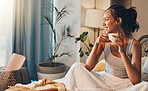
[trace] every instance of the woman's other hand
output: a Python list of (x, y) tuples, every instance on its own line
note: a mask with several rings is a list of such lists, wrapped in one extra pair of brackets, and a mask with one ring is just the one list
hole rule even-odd
[(118, 36), (111, 35), (117, 39), (117, 41), (116, 42), (112, 42), (114, 43), (118, 46), (119, 50), (118, 51), (120, 54), (125, 53), (124, 48), (124, 43), (122, 34), (119, 34), (118, 32)]

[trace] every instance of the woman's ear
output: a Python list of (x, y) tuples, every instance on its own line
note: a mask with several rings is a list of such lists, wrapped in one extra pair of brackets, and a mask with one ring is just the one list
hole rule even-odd
[(120, 25), (122, 22), (122, 18), (119, 17), (117, 20), (117, 25)]

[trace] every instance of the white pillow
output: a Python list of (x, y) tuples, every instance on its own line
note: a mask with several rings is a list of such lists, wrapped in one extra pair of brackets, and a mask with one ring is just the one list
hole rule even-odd
[(143, 72), (148, 74), (148, 57), (146, 57), (145, 60), (143, 59), (145, 61), (142, 69)]
[(142, 57), (141, 64), (141, 80), (144, 81), (148, 81), (148, 74), (143, 72), (142, 69), (143, 71), (143, 67), (147, 57)]

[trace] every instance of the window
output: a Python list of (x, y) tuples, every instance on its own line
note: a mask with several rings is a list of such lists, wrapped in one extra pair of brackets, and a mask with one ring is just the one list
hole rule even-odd
[(11, 52), (12, 48), (12, 28), (13, 12), (13, 0), (1, 0), (0, 5), (0, 66), (5, 66), (7, 63), (9, 59), (9, 57), (12, 51)]

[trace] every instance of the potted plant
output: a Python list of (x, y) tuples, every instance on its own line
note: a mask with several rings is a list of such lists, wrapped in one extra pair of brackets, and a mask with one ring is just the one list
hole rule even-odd
[[(47, 77), (51, 79), (56, 79), (60, 78), (64, 76), (66, 71), (66, 65), (64, 63), (56, 62), (55, 61), (56, 58), (59, 58), (63, 56), (64, 55), (72, 56), (70, 55), (71, 51), (69, 49), (69, 52), (64, 52), (60, 54), (57, 53), (58, 50), (61, 45), (62, 41), (63, 43), (65, 39), (69, 37), (74, 37), (70, 35), (70, 26), (65, 26), (67, 25), (63, 24), (63, 29), (60, 29), (64, 31), (63, 36), (62, 34), (62, 38), (59, 43), (58, 41), (57, 43), (57, 32), (56, 27), (61, 19), (67, 16), (69, 14), (73, 12), (69, 9), (68, 9), (71, 5), (71, 3), (67, 3), (61, 10), (59, 10), (55, 7), (54, 6), (55, 14), (55, 22), (53, 25), (54, 20), (53, 22), (53, 17), (48, 16), (44, 16), (44, 18), (45, 18), (52, 29), (53, 37), (53, 41), (54, 39), (53, 44), (54, 44), (53, 48), (54, 50), (50, 52), (53, 53), (51, 57), (49, 57), (49, 59), (45, 62), (37, 64), (37, 71), (38, 77), (39, 79), (43, 79), (43, 78)], [(49, 10), (52, 10), (50, 7)], [(67, 46), (65, 45), (64, 45), (65, 47)], [(66, 35), (65, 33), (66, 30)]]
[(81, 46), (79, 50), (80, 56), (81, 57), (83, 57), (85, 53), (86, 56), (90, 56), (89, 55), (92, 49), (93, 45), (90, 41), (90, 40), (88, 36), (88, 32), (82, 32), (84, 33), (80, 34), (80, 36), (76, 38), (75, 44), (76, 43), (79, 41), (82, 42), (83, 46), (84, 44), (84, 50)]

